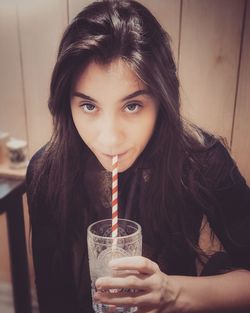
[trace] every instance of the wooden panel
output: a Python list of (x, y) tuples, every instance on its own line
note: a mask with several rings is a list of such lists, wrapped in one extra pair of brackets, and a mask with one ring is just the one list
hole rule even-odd
[(183, 89), (182, 91), (183, 113), (187, 118), (210, 131), (226, 138), (230, 142), (234, 108), (239, 57), (244, 5), (244, 0), (222, 0), (218, 1), (212, 0), (185, 0), (183, 3), (183, 11), (181, 31), (180, 60), (180, 77)]
[[(155, 16), (161, 24), (166, 30), (170, 35), (172, 39), (172, 45), (176, 60), (177, 60), (178, 56), (179, 29), (180, 2), (180, 0), (164, 0), (166, 1), (158, 0), (139, 0), (139, 2), (146, 6)], [(69, 0), (69, 15), (70, 21), (78, 13), (79, 13), (82, 8), (93, 1), (89, 0), (81, 1), (83, 0)]]
[(140, 2), (148, 8), (157, 19), (164, 29), (168, 32), (172, 39), (172, 47), (176, 62), (178, 59), (179, 33), (180, 15), (180, 0), (164, 0), (166, 1), (158, 0), (142, 0), (138, 1)]
[(248, 0), (247, 3), (246, 19), (245, 23), (243, 47), (241, 60), (238, 93), (236, 105), (236, 111), (234, 127), (233, 131), (232, 150), (233, 155), (237, 161), (239, 167), (241, 171), (246, 178), (250, 187), (250, 139), (249, 141), (250, 135), (250, 1)]
[(10, 264), (10, 259), (8, 246), (8, 242), (7, 223), (6, 214), (2, 214), (1, 216), (0, 214), (0, 237), (1, 241), (0, 246), (0, 282), (9, 282), (11, 281)]
[(70, 21), (86, 6), (93, 2), (93, 0), (68, 0), (69, 14), (69, 21)]
[(6, 131), (13, 136), (22, 139), (27, 139), (25, 121), (25, 111), (23, 98), (22, 81), (20, 59), (20, 50), (18, 36), (18, 28), (16, 11), (15, 2), (6, 0), (1, 2), (0, 9), (0, 40), (1, 44), (0, 55), (0, 124), (0, 130)]
[(51, 135), (52, 126), (50, 114), (48, 110), (47, 103), (49, 92), (49, 85), (52, 71), (55, 61), (59, 43), (62, 34), (67, 24), (67, 1), (57, 0), (52, 1), (48, 0), (40, 0), (34, 1), (26, 0), (22, 0), (18, 2), (18, 12), (20, 24), (21, 49), (22, 53), (25, 96), (27, 115), (27, 121), (29, 140), (30, 154), (32, 154), (40, 147), (47, 142)]

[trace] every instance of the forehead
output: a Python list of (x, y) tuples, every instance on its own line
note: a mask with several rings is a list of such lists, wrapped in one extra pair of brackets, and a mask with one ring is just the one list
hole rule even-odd
[(87, 65), (77, 76), (73, 87), (74, 91), (83, 91), (88, 92), (92, 94), (104, 89), (108, 90), (112, 88), (113, 93), (116, 91), (126, 92), (127, 89), (129, 92), (138, 90), (139, 89), (145, 89), (145, 85), (143, 83), (136, 74), (127, 63), (120, 59), (117, 59), (108, 64), (101, 64), (94, 61)]

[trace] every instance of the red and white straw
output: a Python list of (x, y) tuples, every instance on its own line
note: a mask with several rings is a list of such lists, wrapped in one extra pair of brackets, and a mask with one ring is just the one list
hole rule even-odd
[(117, 237), (118, 233), (118, 156), (116, 155), (117, 156), (113, 156), (112, 161), (112, 238)]

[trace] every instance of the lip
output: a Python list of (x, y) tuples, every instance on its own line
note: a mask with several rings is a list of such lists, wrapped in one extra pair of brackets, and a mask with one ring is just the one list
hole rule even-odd
[(103, 153), (102, 155), (111, 159), (114, 157), (112, 156), (118, 155), (118, 160), (127, 154), (127, 150), (126, 152), (120, 154), (116, 154), (112, 155), (106, 154)]

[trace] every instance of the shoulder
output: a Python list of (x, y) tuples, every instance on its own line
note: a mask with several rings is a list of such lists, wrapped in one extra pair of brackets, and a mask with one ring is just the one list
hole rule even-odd
[(46, 171), (44, 164), (46, 158), (46, 154), (47, 144), (39, 149), (32, 157), (30, 161), (27, 169), (26, 178), (26, 191), (29, 210), (30, 215), (34, 215), (34, 212), (42, 211), (41, 206), (44, 205), (47, 192), (46, 193), (48, 180), (47, 175), (43, 175)]
[(35, 173), (38, 168), (40, 163), (44, 156), (46, 149), (46, 148), (48, 144), (46, 144), (37, 151), (36, 151), (34, 155), (32, 156), (27, 169), (26, 178), (26, 184), (28, 185), (31, 183)]
[(231, 154), (228, 150), (222, 143), (218, 142), (214, 148), (214, 150), (211, 154), (210, 169), (213, 173), (217, 188), (224, 187), (228, 187), (238, 185), (246, 185), (245, 179), (240, 172), (236, 162), (233, 158)]
[(213, 189), (217, 189), (230, 187), (241, 184), (246, 184), (244, 177), (241, 174), (239, 170), (236, 162), (233, 158), (229, 150), (229, 149), (223, 141), (213, 137), (209, 135), (205, 135), (204, 146), (201, 152), (198, 153), (198, 160), (200, 163), (201, 174), (211, 187)]

